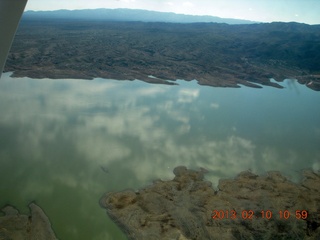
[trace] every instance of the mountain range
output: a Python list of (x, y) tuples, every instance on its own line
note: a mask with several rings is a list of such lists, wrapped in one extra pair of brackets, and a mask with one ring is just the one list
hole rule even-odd
[(93, 20), (124, 21), (131, 21), (154, 22), (161, 22), (184, 23), (211, 22), (233, 24), (248, 24), (257, 23), (252, 21), (228, 18), (223, 18), (212, 16), (202, 16), (179, 14), (168, 12), (163, 12), (143, 10), (133, 9), (126, 9), (120, 8), (118, 9), (95, 9), (73, 10), (66, 10), (44, 11), (26, 11), (23, 15), (24, 19), (38, 18), (47, 19), (57, 18), (67, 20), (65, 19), (76, 20), (76, 19), (83, 20)]

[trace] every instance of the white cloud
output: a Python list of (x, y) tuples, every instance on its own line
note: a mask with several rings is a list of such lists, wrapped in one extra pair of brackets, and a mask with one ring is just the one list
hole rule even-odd
[(162, 94), (168, 90), (166, 88), (162, 88), (153, 86), (154, 87), (139, 88), (141, 89), (136, 90), (136, 94), (139, 96), (155, 96), (159, 94)]
[(198, 98), (200, 91), (199, 89), (189, 89), (186, 88), (179, 90), (178, 94), (179, 98), (178, 97), (178, 102), (184, 103), (188, 103), (192, 102), (197, 98)]
[(136, 1), (134, 0), (117, 0), (115, 1), (127, 3), (132, 3)]
[(212, 103), (211, 102), (210, 107), (214, 109), (217, 109), (221, 106), (217, 103)]
[(312, 166), (312, 169), (315, 171), (320, 171), (320, 160), (318, 159), (316, 160), (315, 160)]
[(184, 2), (183, 5), (184, 7), (188, 7), (189, 8), (194, 7), (194, 4), (188, 1), (186, 2)]

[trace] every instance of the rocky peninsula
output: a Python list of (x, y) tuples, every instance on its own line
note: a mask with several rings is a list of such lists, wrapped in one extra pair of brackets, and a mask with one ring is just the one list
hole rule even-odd
[(55, 240), (57, 239), (51, 227), (51, 224), (48, 218), (40, 207), (34, 203), (30, 203), (29, 206), (30, 211), (30, 215), (26, 215), (20, 214), (18, 210), (12, 206), (8, 205), (0, 210), (6, 215), (0, 217), (0, 239), (7, 240), (11, 239), (16, 240)]
[(256, 88), (267, 86), (282, 88), (282, 86), (270, 80), (271, 77), (280, 82), (287, 78), (292, 78), (314, 90), (320, 91), (320, 26), (295, 23), (270, 23), (231, 25), (220, 23), (184, 23), (144, 22), (129, 22), (97, 20), (24, 18), (21, 22), (5, 67), (5, 71), (12, 71), (14, 77), (50, 78), (54, 79), (61, 78), (91, 79), (100, 77), (109, 79), (126, 80), (133, 80), (138, 79), (150, 83), (173, 84), (176, 79), (192, 80), (196, 79), (199, 84), (217, 87), (239, 87), (243, 85)]
[(137, 191), (129, 190), (118, 192), (110, 192), (104, 195), (100, 201), (101, 206), (106, 209), (107, 213), (121, 228), (127, 235), (129, 239), (145, 240), (154, 239), (267, 239), (320, 239), (320, 173), (307, 170), (303, 172), (304, 179), (301, 183), (297, 184), (288, 180), (278, 172), (269, 172), (265, 175), (259, 176), (249, 171), (240, 173), (235, 179), (221, 179), (218, 186), (218, 190), (213, 190), (211, 182), (204, 180), (204, 170), (196, 171), (182, 166), (174, 169), (175, 178), (170, 181), (156, 181), (151, 185)]

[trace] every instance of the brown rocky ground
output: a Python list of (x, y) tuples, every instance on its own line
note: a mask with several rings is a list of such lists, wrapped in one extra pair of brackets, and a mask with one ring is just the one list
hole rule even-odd
[(51, 227), (50, 221), (41, 208), (34, 203), (29, 204), (30, 211), (30, 215), (24, 215), (19, 213), (17, 209), (8, 205), (0, 210), (6, 215), (0, 217), (0, 240), (55, 240), (57, 239)]
[(108, 214), (122, 229), (127, 235), (129, 239), (197, 239), (201, 240), (206, 239), (320, 239), (320, 177), (319, 172), (303, 171), (304, 180), (299, 185), (289, 181), (278, 172), (269, 172), (262, 177), (249, 172), (242, 172), (234, 179), (220, 180), (217, 191), (213, 189), (210, 182), (204, 180), (203, 171), (188, 170), (184, 167), (178, 167), (174, 170), (175, 178), (170, 181), (157, 181), (152, 185), (137, 191), (129, 190), (121, 192), (111, 192), (102, 197), (100, 201), (101, 206), (106, 209)]
[[(287, 78), (296, 78), (301, 83), (314, 90), (320, 90), (320, 26), (294, 23), (279, 23), (235, 25), (212, 23), (198, 23), (188, 24), (166, 23), (123, 22), (49, 19), (22, 20), (6, 64), (5, 71), (12, 71), (15, 77), (50, 78), (69, 78), (92, 79), (97, 77), (121, 80), (132, 80), (137, 79), (151, 83), (175, 84), (167, 80), (174, 80), (178, 79), (191, 80), (196, 79), (199, 84), (220, 87), (238, 87), (242, 85), (258, 88), (262, 85), (282, 88), (278, 83), (270, 82), (269, 78), (273, 78), (280, 82)], [(156, 78), (148, 78), (149, 74)]]

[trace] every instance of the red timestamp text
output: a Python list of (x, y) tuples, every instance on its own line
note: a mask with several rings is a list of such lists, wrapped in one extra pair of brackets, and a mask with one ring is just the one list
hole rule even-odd
[(250, 220), (260, 218), (269, 220), (273, 218), (277, 218), (285, 220), (287, 220), (291, 218), (298, 219), (307, 219), (308, 215), (308, 211), (306, 210), (297, 210), (294, 212), (287, 210), (281, 210), (277, 212), (274, 212), (270, 210), (252, 211), (254, 210), (243, 210), (240, 212), (238, 212), (234, 210), (213, 210), (211, 216), (211, 218), (216, 220), (229, 219), (237, 219)]

